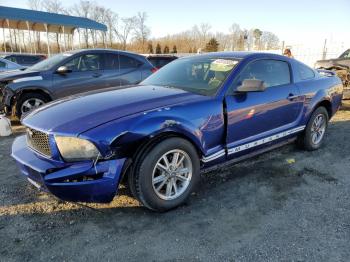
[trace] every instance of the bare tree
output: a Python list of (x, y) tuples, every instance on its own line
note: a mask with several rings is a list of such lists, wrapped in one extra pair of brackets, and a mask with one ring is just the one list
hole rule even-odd
[(39, 11), (43, 10), (42, 0), (28, 0), (27, 3), (30, 9)]
[[(61, 1), (57, 0), (47, 0), (43, 2), (42, 1), (43, 8), (45, 11), (53, 13), (63, 14), (67, 13), (66, 9), (63, 7)], [(60, 35), (59, 33), (55, 33), (55, 39), (57, 47), (58, 50), (61, 51), (60, 40)]]
[(129, 17), (127, 18), (122, 18), (120, 23), (118, 25), (118, 29), (115, 29), (115, 33), (119, 39), (122, 45), (122, 49), (125, 50), (126, 50), (127, 44), (131, 33), (134, 28), (135, 24), (135, 17)]
[(204, 48), (207, 42), (207, 41), (210, 37), (210, 35), (211, 25), (207, 23), (203, 23), (198, 26), (199, 25), (195, 25), (192, 30), (193, 30), (193, 32), (198, 41), (196, 41), (199, 46), (203, 48)]
[(146, 24), (147, 17), (147, 13), (143, 12), (139, 12), (135, 18), (134, 35), (136, 39), (136, 40), (140, 42), (142, 46), (141, 47), (143, 54), (145, 50), (145, 45), (150, 34), (150, 30), (148, 26)]
[(107, 9), (105, 13), (104, 19), (104, 23), (105, 23), (107, 27), (107, 31), (109, 43), (110, 47), (112, 47), (114, 39), (114, 34), (117, 29), (118, 23), (118, 14), (115, 13), (109, 9)]
[(260, 39), (261, 43), (261, 47), (262, 45), (263, 49), (269, 50), (274, 49), (279, 49), (280, 47), (280, 43), (279, 39), (274, 33), (267, 31), (263, 31), (262, 35)]
[[(38, 11), (42, 11), (43, 9), (43, 1), (41, 0), (28, 0), (28, 2), (27, 3), (30, 9)], [(40, 32), (36, 32), (35, 34), (35, 38), (37, 43), (37, 49), (40, 53), (41, 51), (41, 36)]]
[(215, 37), (215, 38), (220, 44), (220, 49), (225, 50), (227, 50), (226, 51), (231, 49), (231, 36), (228, 34), (227, 34), (220, 32), (216, 32)]
[[(79, 3), (74, 5), (72, 9), (74, 14), (78, 16), (86, 18), (90, 18), (91, 17), (91, 13), (94, 9), (96, 5), (95, 2), (85, 1), (81, 0)], [(83, 35), (85, 43), (86, 48), (90, 47), (89, 46), (89, 33), (88, 29), (85, 29), (83, 33)]]
[(253, 30), (253, 34), (255, 41), (255, 46), (259, 51), (261, 48), (261, 44), (260, 39), (262, 35), (262, 31), (259, 29), (255, 29)]
[(229, 30), (231, 37), (231, 49), (234, 50), (238, 50), (239, 48), (239, 43), (241, 38), (242, 32), (242, 31), (239, 25), (235, 23), (234, 23), (230, 26)]

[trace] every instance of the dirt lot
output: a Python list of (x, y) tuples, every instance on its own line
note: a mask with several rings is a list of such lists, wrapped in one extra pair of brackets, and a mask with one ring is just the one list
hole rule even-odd
[(119, 195), (110, 205), (79, 205), (63, 202), (36, 190), (19, 174), (14, 162), (9, 155), (12, 138), (0, 138), (0, 261), (95, 261), (102, 258), (106, 261), (280, 261), (349, 261), (350, 250), (350, 104), (349, 101), (331, 122), (325, 146), (317, 152), (303, 152), (290, 145), (233, 166), (203, 176), (200, 190), (190, 198), (188, 205), (164, 214), (153, 213), (139, 206), (138, 202), (126, 195)]

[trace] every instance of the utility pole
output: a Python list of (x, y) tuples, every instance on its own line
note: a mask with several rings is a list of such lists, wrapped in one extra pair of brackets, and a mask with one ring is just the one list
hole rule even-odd
[(325, 60), (326, 59), (327, 51), (327, 39), (325, 39), (324, 43), (323, 52), (322, 59)]

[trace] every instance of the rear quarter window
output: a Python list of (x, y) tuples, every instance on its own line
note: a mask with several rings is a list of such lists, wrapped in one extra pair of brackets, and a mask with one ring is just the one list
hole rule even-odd
[(307, 80), (315, 78), (315, 73), (312, 69), (305, 65), (301, 63), (298, 63), (297, 66), (297, 73), (301, 81), (302, 80)]
[(120, 70), (121, 69), (126, 69), (137, 68), (141, 63), (141, 62), (133, 58), (123, 55), (119, 55)]

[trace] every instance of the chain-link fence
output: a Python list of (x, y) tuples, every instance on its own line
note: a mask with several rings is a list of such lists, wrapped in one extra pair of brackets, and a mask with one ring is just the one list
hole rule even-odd
[(313, 67), (316, 61), (324, 59), (336, 58), (340, 56), (344, 51), (350, 48), (350, 46), (346, 46), (344, 43), (332, 42), (326, 42), (325, 43), (312, 47), (306, 45), (302, 43), (298, 44), (285, 45), (285, 48), (290, 48), (294, 57), (299, 60), (312, 67)]

